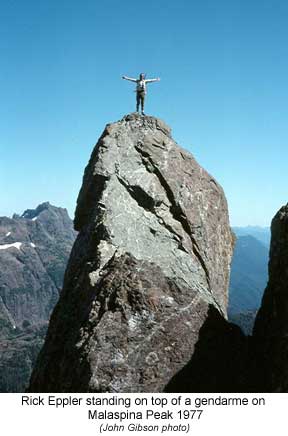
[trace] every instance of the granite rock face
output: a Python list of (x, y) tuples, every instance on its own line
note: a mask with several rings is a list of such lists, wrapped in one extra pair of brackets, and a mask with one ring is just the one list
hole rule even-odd
[(288, 204), (280, 209), (273, 219), (271, 226), (271, 238), (269, 268), (269, 280), (263, 298), (262, 303), (257, 315), (253, 333), (255, 344), (257, 345), (259, 357), (259, 368), (261, 368), (259, 384), (266, 392), (288, 392), (288, 325), (287, 321), (288, 317)]
[(157, 118), (130, 114), (120, 121), (107, 126), (94, 149), (84, 175), (82, 188), (79, 194), (75, 218), (75, 228), (79, 233), (71, 254), (65, 276), (64, 287), (51, 319), (46, 340), (31, 378), (29, 391), (36, 392), (133, 392), (164, 391), (169, 382), (191, 359), (201, 331), (211, 312), (216, 313), (209, 328), (220, 321), (225, 331), (230, 328), (226, 320), (227, 298), (230, 264), (234, 240), (229, 225), (227, 206), (222, 188), (195, 160), (191, 154), (179, 147), (171, 137), (170, 128)]
[(76, 234), (73, 228), (73, 224), (65, 209), (55, 207), (47, 203), (43, 203), (34, 210), (30, 209), (25, 211), (22, 216), (14, 215), (12, 219), (7, 217), (0, 217), (0, 371), (0, 392), (22, 392), (27, 385), (34, 362), (43, 342), (44, 335), (51, 312), (57, 302), (62, 285), (67, 262)]

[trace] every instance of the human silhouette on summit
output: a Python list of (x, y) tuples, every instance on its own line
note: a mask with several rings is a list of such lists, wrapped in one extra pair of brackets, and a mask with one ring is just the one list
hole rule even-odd
[(151, 79), (147, 79), (144, 77), (146, 77), (144, 73), (139, 74), (139, 79), (130, 78), (126, 76), (122, 76), (122, 79), (128, 80), (136, 83), (136, 111), (139, 112), (139, 107), (141, 102), (141, 112), (143, 116), (144, 114), (144, 107), (146, 91), (146, 84), (148, 83), (160, 81), (160, 78)]

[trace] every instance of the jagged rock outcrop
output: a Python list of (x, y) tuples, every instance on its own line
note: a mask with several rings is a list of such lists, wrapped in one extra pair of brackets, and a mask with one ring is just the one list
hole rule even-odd
[(271, 392), (288, 392), (288, 287), (288, 204), (281, 208), (272, 220), (271, 229), (271, 239), (269, 269), (269, 281), (263, 297), (262, 303), (257, 315), (255, 324), (253, 337), (258, 350), (259, 384), (264, 391)]
[(30, 209), (25, 211), (22, 216), (14, 215), (12, 219), (7, 217), (0, 217), (0, 360), (0, 392), (22, 392), (27, 386), (31, 372), (38, 352), (42, 344), (50, 315), (59, 297), (59, 292), (62, 287), (66, 265), (76, 234), (73, 228), (73, 224), (65, 209), (55, 207), (47, 203), (43, 203), (34, 210)]
[[(230, 335), (231, 328), (225, 320), (226, 315), (230, 260), (232, 255), (233, 239), (229, 224), (226, 200), (221, 187), (194, 159), (191, 154), (179, 147), (171, 137), (170, 128), (157, 118), (130, 114), (120, 121), (107, 126), (93, 151), (85, 173), (76, 209), (75, 226), (79, 233), (71, 254), (60, 299), (52, 315), (46, 340), (32, 376), (29, 391), (34, 392), (128, 392), (163, 391), (172, 379), (190, 362), (202, 332), (203, 342), (216, 337), (212, 330), (219, 324), (218, 331), (228, 333), (229, 338), (241, 336), (240, 330)], [(203, 356), (198, 347), (197, 355)], [(190, 377), (197, 378), (197, 372)]]

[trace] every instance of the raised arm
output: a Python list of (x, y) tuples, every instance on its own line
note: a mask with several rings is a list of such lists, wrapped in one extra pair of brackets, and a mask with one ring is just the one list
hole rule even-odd
[(156, 82), (160, 81), (160, 78), (157, 78), (153, 79), (146, 79), (145, 82), (148, 83), (152, 82)]
[(133, 82), (137, 82), (137, 80), (133, 78), (130, 78), (126, 76), (122, 76), (122, 79), (128, 80)]

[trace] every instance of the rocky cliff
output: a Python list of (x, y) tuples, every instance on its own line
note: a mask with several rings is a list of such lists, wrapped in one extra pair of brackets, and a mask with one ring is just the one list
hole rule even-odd
[(288, 325), (287, 321), (288, 317), (288, 204), (280, 209), (273, 219), (271, 226), (271, 239), (269, 269), (269, 280), (263, 298), (261, 306), (257, 316), (254, 328), (254, 340), (258, 350), (259, 358), (260, 379), (259, 383), (263, 390), (269, 392), (288, 392)]
[[(226, 317), (229, 268), (233, 245), (233, 238), (229, 225), (226, 200), (221, 187), (195, 160), (192, 155), (177, 145), (171, 136), (170, 128), (157, 118), (130, 114), (120, 121), (107, 126), (94, 149), (84, 175), (82, 188), (79, 194), (75, 218), (75, 227), (79, 232), (71, 254), (60, 299), (52, 315), (46, 340), (33, 373), (29, 390), (35, 392), (141, 392), (179, 389), (184, 376), (187, 384), (190, 378), (190, 389), (219, 390), (221, 374), (227, 373), (237, 358), (239, 350), (233, 354), (237, 338), (242, 341), (241, 331), (227, 323)], [(201, 373), (186, 372), (195, 365)], [(221, 350), (228, 347), (230, 352), (220, 357)], [(232, 387), (222, 383), (226, 391)], [(211, 375), (204, 373), (208, 367)]]
[(20, 392), (24, 390), (30, 376), (35, 359), (43, 341), (49, 317), (58, 299), (63, 280), (66, 265), (76, 234), (73, 228), (73, 224), (65, 209), (55, 207), (47, 203), (43, 203), (34, 210), (30, 209), (25, 211), (22, 216), (14, 215), (12, 219), (7, 217), (0, 217), (0, 349), (1, 353), (0, 364), (0, 392)]

